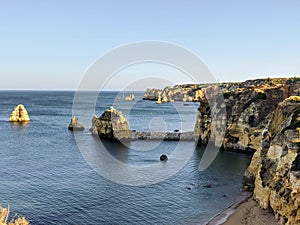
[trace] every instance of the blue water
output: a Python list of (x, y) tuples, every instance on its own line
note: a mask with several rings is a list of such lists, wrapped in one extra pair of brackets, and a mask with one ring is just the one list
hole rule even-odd
[[(159, 183), (143, 186), (122, 185), (100, 175), (95, 171), (85, 159), (77, 144), (73, 133), (68, 130), (67, 126), (72, 115), (73, 92), (9, 91), (0, 91), (0, 202), (3, 206), (10, 204), (12, 213), (26, 216), (32, 224), (201, 224), (231, 204), (240, 193), (241, 181), (243, 173), (250, 161), (250, 156), (238, 153), (220, 152), (214, 162), (207, 170), (200, 172), (198, 166), (204, 149), (197, 147), (191, 158), (185, 166), (174, 175)], [(174, 103), (175, 106), (169, 103), (158, 106), (154, 102), (141, 100), (142, 93), (138, 93), (138, 99), (131, 103), (119, 99), (115, 107), (122, 111), (128, 116), (131, 129), (142, 130), (160, 129), (171, 130), (175, 129), (186, 130), (193, 130), (198, 105), (185, 106), (180, 102)], [(166, 153), (170, 156), (177, 143), (176, 141), (157, 143), (149, 141), (136, 142), (126, 146), (119, 143), (112, 143), (105, 140), (104, 144), (114, 158), (128, 165), (142, 166), (158, 163), (160, 154)], [(28, 110), (31, 120), (28, 124), (13, 124), (8, 122), (9, 116), (13, 107), (20, 103), (24, 104)], [(109, 92), (100, 94), (95, 111), (98, 116), (112, 104), (117, 94)], [(99, 141), (91, 136), (89, 131), (90, 121), (83, 121), (86, 128), (82, 135), (85, 146), (90, 149), (95, 150), (95, 143)], [(164, 122), (150, 124), (154, 117)], [(186, 148), (192, 148), (194, 144), (188, 142), (184, 144)], [(137, 178), (136, 180), (151, 179), (146, 175)], [(150, 150), (144, 152), (140, 150), (141, 146)], [(164, 165), (171, 164), (172, 159)], [(99, 158), (99, 165), (103, 163)], [(211, 188), (204, 187), (211, 184)]]

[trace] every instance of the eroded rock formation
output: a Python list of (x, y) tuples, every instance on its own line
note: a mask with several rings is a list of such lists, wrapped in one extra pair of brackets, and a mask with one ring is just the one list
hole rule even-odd
[(135, 96), (132, 92), (130, 95), (125, 97), (126, 102), (127, 101), (131, 101), (135, 100)]
[(254, 155), (251, 163), (245, 174), (244, 181), (246, 185), (254, 185), (254, 198), (264, 210), (271, 208), (280, 224), (286, 224), (293, 225), (300, 224), (300, 133), (300, 97), (296, 96), (291, 96), (280, 103), (274, 113), (270, 114), (269, 123), (263, 133), (262, 145), (258, 148)]
[(26, 122), (30, 121), (30, 119), (27, 111), (25, 107), (23, 106), (25, 105), (20, 104), (15, 107), (14, 108), (10, 116), (9, 121), (12, 122)]
[(289, 83), (289, 79), (273, 79), (273, 83), (269, 83), (268, 79), (263, 82), (260, 80), (256, 87), (256, 79), (251, 86), (249, 81), (240, 84), (248, 84), (244, 86), (233, 84), (236, 89), (232, 89), (229, 84), (229, 90), (222, 90), (223, 94), (215, 95), (206, 95), (206, 97), (200, 99), (200, 105), (194, 130), (195, 139), (201, 144), (206, 144), (210, 138), (216, 142), (216, 145), (220, 145), (226, 150), (248, 151), (253, 152), (261, 145), (262, 137), (262, 132), (265, 128), (269, 120), (268, 117), (284, 99), (297, 92), (300, 86), (300, 82)]
[(207, 144), (208, 141), (212, 141), (219, 146), (226, 150), (255, 152), (249, 167), (245, 173), (244, 183), (246, 186), (254, 188), (254, 199), (257, 200), (261, 207), (265, 209), (271, 209), (280, 223), (292, 225), (300, 224), (300, 118), (300, 77), (286, 79), (262, 79), (244, 82), (239, 85), (234, 84), (227, 90), (221, 95), (210, 95), (200, 98), (200, 105), (194, 132), (195, 138), (199, 144)]
[(94, 116), (92, 120), (92, 126), (91, 130), (93, 135), (96, 135), (100, 137), (100, 138), (104, 138), (112, 140), (117, 141), (125, 140), (130, 138), (130, 131), (127, 119), (123, 113), (117, 110), (112, 107), (109, 108), (111, 109), (106, 110), (100, 117)]
[(85, 129), (82, 123), (79, 122), (77, 117), (73, 117), (70, 122), (68, 126), (68, 129), (74, 131), (84, 130)]

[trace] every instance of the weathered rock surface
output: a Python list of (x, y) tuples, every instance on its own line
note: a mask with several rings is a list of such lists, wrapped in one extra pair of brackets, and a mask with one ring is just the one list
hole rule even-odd
[(131, 101), (135, 100), (135, 96), (132, 92), (130, 95), (125, 97), (126, 102), (127, 101)]
[(78, 118), (77, 117), (73, 117), (70, 122), (68, 126), (68, 129), (74, 131), (84, 130), (85, 129), (82, 123), (78, 122)]
[(261, 78), (256, 87), (257, 80), (253, 80), (253, 86), (250, 81), (244, 82), (245, 86), (233, 84), (236, 89), (229, 88), (230, 91), (223, 90), (223, 94), (217, 95), (210, 95), (200, 99), (200, 105), (194, 130), (195, 139), (200, 144), (206, 144), (211, 139), (218, 146), (222, 146), (223, 149), (228, 150), (246, 151), (253, 152), (261, 145), (262, 137), (262, 133), (269, 121), (270, 113), (274, 112), (279, 103), (299, 89), (300, 82), (289, 83), (289, 79), (273, 79), (274, 84), (270, 82), (267, 78), (263, 84)]
[(23, 106), (25, 105), (20, 104), (16, 106), (13, 110), (10, 116), (9, 121), (12, 122), (26, 122), (30, 121), (30, 119), (27, 111), (25, 107)]
[(300, 97), (296, 96), (291, 96), (280, 103), (275, 111), (270, 117), (269, 123), (263, 133), (263, 139), (262, 144), (256, 151), (251, 163), (245, 174), (244, 181), (246, 185), (254, 185), (254, 198), (263, 209), (271, 209), (281, 224), (286, 224), (293, 225), (300, 224), (300, 136), (299, 132), (300, 128)]
[(200, 99), (200, 105), (194, 132), (195, 138), (199, 144), (206, 144), (210, 141), (214, 141), (216, 145), (221, 146), (224, 150), (245, 151), (254, 152), (251, 163), (245, 173), (244, 184), (250, 187), (254, 188), (254, 197), (263, 209), (271, 209), (274, 213), (280, 224), (286, 224), (293, 225), (300, 224), (300, 118), (300, 99), (299, 95), (300, 79), (296, 77), (287, 79), (262, 79), (244, 82), (239, 84), (228, 85), (229, 89), (220, 95), (206, 95)]
[(158, 104), (165, 103), (165, 102), (182, 101), (186, 102), (199, 101), (199, 95), (200, 97), (203, 93), (203, 92), (200, 85), (177, 85), (173, 87), (167, 87), (162, 90), (163, 89), (147, 89), (143, 97), (144, 100), (148, 100), (157, 101)]
[(126, 140), (130, 138), (130, 131), (127, 119), (123, 113), (117, 110), (112, 107), (109, 108), (111, 109), (106, 110), (100, 117), (94, 116), (92, 120), (92, 126), (91, 130), (93, 135), (96, 135), (100, 137), (100, 138), (104, 138), (116, 141)]

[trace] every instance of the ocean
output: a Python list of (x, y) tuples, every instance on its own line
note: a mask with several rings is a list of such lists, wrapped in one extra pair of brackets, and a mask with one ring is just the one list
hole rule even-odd
[[(250, 162), (250, 155), (228, 152), (219, 152), (212, 164), (205, 171), (199, 171), (199, 163), (205, 150), (204, 147), (196, 147), (193, 142), (184, 142), (180, 145), (175, 141), (138, 141), (126, 144), (103, 141), (104, 150), (97, 145), (101, 142), (90, 134), (92, 114), (80, 119), (86, 129), (80, 133), (79, 138), (67, 128), (72, 116), (74, 92), (70, 91), (0, 91), (0, 205), (5, 206), (10, 205), (12, 215), (25, 216), (33, 224), (145, 224), (202, 224), (234, 202), (241, 192), (241, 181), (245, 170)], [(112, 105), (128, 117), (130, 128), (140, 131), (172, 131), (176, 129), (183, 131), (191, 131), (194, 127), (198, 104), (193, 102), (186, 106), (181, 102), (169, 103), (158, 105), (152, 101), (142, 101), (142, 93), (136, 93), (136, 100), (132, 102), (124, 101), (123, 94), (118, 96), (116, 92), (101, 92), (95, 103), (94, 113), (99, 116)], [(32, 121), (26, 124), (15, 124), (8, 122), (11, 111), (19, 103), (24, 104)], [(175, 148), (182, 150), (190, 149), (191, 155), (182, 165), (177, 165), (179, 155), (171, 156)], [(122, 166), (109, 165), (107, 159), (102, 157), (104, 151)], [(142, 169), (152, 167), (152, 173), (132, 172), (132, 168)], [(83, 110), (90, 105), (88, 91), (81, 106)], [(160, 162), (159, 156), (164, 153), (171, 157), (167, 162)], [(96, 154), (97, 157), (88, 157), (90, 153)], [(169, 174), (168, 169), (177, 169)], [(158, 170), (154, 165), (159, 165)]]

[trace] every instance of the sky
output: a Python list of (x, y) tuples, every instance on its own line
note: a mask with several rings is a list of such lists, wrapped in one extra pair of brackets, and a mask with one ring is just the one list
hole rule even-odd
[[(60, 0), (30, 1), (0, 0), (0, 89), (65, 89), (76, 90), (90, 67), (102, 56), (119, 46), (138, 41), (153, 40), (168, 42), (184, 47), (198, 56), (207, 66), (217, 81), (240, 81), (263, 77), (287, 77), (299, 75), (300, 67), (300, 2), (296, 0), (279, 1), (275, 0), (253, 1), (180, 0), (154, 0), (150, 1), (134, 0), (114, 0), (106, 1), (80, 0), (74, 1)], [(175, 83), (187, 83), (192, 82), (185, 74), (167, 65), (134, 65), (115, 74), (113, 79), (106, 85), (105, 89), (124, 89), (124, 82), (130, 80), (134, 82), (147, 76), (162, 77)], [(144, 88), (151, 83), (141, 82), (139, 88)], [(159, 82), (157, 86), (163, 85)]]

